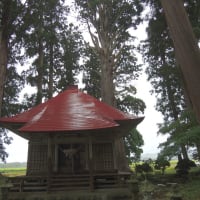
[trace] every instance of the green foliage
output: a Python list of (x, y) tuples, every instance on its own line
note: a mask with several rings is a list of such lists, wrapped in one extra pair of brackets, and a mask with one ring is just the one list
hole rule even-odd
[[(185, 109), (190, 107), (187, 97), (187, 91), (184, 91), (184, 81), (183, 79), (176, 61), (173, 43), (171, 39), (161, 4), (161, 2), (157, 0), (146, 0), (146, 2), (150, 7), (151, 11), (148, 17), (147, 39), (143, 42), (142, 49), (143, 55), (145, 60), (148, 64), (146, 71), (149, 80), (153, 87), (153, 91), (157, 97), (156, 109), (162, 113), (164, 117), (164, 123), (160, 126), (159, 133), (170, 135), (169, 136), (166, 141), (159, 145), (162, 149), (162, 154), (172, 157), (174, 155), (182, 154), (187, 159), (187, 147), (196, 147), (198, 155), (200, 151), (198, 146), (199, 142), (199, 126), (192, 118), (192, 114)], [(185, 0), (184, 4), (193, 27), (196, 32), (198, 37), (199, 22), (200, 16), (200, 11), (199, 13), (200, 4), (196, 1)]]
[[(8, 156), (8, 155), (5, 150), (5, 147), (4, 147), (2, 139), (0, 137), (0, 158), (4, 163), (5, 161)], [(2, 133), (1, 136), (2, 138)], [(5, 143), (5, 142), (4, 141), (4, 143)]]
[(173, 45), (173, 43), (170, 37), (165, 18), (162, 12), (160, 1), (149, 0), (151, 1), (147, 1), (151, 7), (151, 13), (148, 20), (147, 35), (147, 39), (143, 42), (142, 49), (143, 54), (144, 58), (147, 63), (147, 67), (146, 72), (148, 76), (148, 79), (153, 87), (152, 93), (153, 91), (157, 97), (156, 109), (163, 114), (164, 120), (167, 121), (176, 119), (185, 106), (183, 86), (181, 74), (176, 62)]
[(77, 27), (68, 22), (69, 7), (65, 5), (63, 1), (59, 0), (53, 1), (38, 1), (37, 3), (31, 0), (27, 0), (25, 8), (26, 13), (24, 16), (24, 23), (22, 27), (24, 31), (24, 44), (26, 48), (26, 56), (33, 59), (32, 65), (29, 69), (23, 72), (23, 74), (27, 81), (30, 85), (37, 88), (36, 94), (34, 94), (30, 97), (33, 101), (33, 103), (40, 103), (43, 98), (51, 98), (55, 92), (63, 91), (69, 85), (77, 84), (76, 76), (79, 73), (80, 67), (79, 61), (82, 53), (83, 43), (83, 39)]
[[(6, 81), (4, 85), (4, 93), (2, 105), (2, 109), (1, 110), (2, 116), (10, 116), (14, 114), (19, 113), (25, 107), (18, 101), (19, 95), (23, 87), (24, 82), (22, 78), (18, 73), (15, 67), (14, 68), (14, 63), (10, 63), (9, 61), (7, 69), (7, 77)], [(5, 162), (8, 155), (4, 144), (10, 145), (12, 141), (12, 137), (8, 136), (7, 131), (6, 129), (2, 128), (0, 128), (0, 161), (1, 159), (4, 163)], [(11, 61), (14, 62), (14, 61), (15, 60)], [(16, 59), (15, 62), (17, 62)]]
[(143, 114), (145, 109), (146, 109), (146, 106), (143, 100), (137, 98), (133, 95), (136, 95), (137, 91), (135, 87), (131, 85), (129, 87), (125, 86), (124, 89), (119, 91), (116, 96), (116, 102), (117, 108), (118, 108), (123, 111), (127, 113), (133, 113), (137, 115), (139, 114)]
[(144, 142), (141, 134), (135, 129), (133, 129), (124, 139), (125, 143), (125, 147), (126, 155), (129, 161), (129, 163), (131, 163), (139, 160), (143, 151), (141, 147), (142, 147), (143, 144), (144, 146)]
[[(200, 129), (200, 127), (196, 119), (194, 112), (190, 110), (185, 110), (177, 120), (172, 122), (163, 124), (159, 129), (159, 133), (165, 134), (169, 134), (169, 136), (167, 139), (167, 141), (160, 144), (159, 147), (162, 148), (162, 154), (166, 156), (172, 157), (181, 153), (180, 147), (183, 143), (184, 144), (191, 147), (196, 147), (199, 143), (200, 139), (199, 135)], [(198, 152), (197, 153), (197, 157), (200, 158)]]
[(158, 156), (155, 162), (154, 168), (158, 170), (161, 170), (162, 172), (163, 175), (165, 173), (165, 169), (168, 167), (170, 167), (170, 163), (167, 159), (167, 158), (161, 155), (158, 155)]
[(151, 165), (149, 165), (151, 164), (147, 162), (149, 161), (146, 161), (141, 164), (136, 164), (135, 168), (135, 172), (138, 173), (143, 174), (143, 173), (147, 174), (154, 171), (153, 170), (153, 169)]
[(77, 83), (78, 81), (76, 77), (80, 72), (82, 70), (82, 66), (80, 64), (80, 60), (84, 54), (85, 47), (84, 46), (83, 42), (83, 38), (80, 31), (79, 32), (78, 27), (77, 27), (70, 23), (63, 32), (60, 37), (61, 37), (60, 44), (63, 51), (63, 53), (61, 53), (60, 62), (61, 62), (59, 67), (59, 64), (55, 69), (54, 79), (55, 79), (59, 80), (54, 82), (54, 87), (55, 87), (57, 91), (61, 91), (65, 90), (68, 85), (73, 85)]
[(88, 92), (88, 94), (92, 95), (97, 98), (100, 99), (101, 97), (101, 86), (100, 88), (101, 82), (101, 74), (100, 63), (99, 59), (91, 47), (87, 44), (87, 49), (86, 47), (84, 52), (85, 58), (84, 56), (85, 60), (83, 66), (82, 64), (83, 72), (83, 82), (85, 85), (84, 89)]
[(196, 167), (196, 165), (194, 161), (187, 159), (180, 159), (177, 164), (175, 168), (176, 170), (176, 172), (179, 176), (188, 175), (189, 171), (191, 168), (192, 167)]
[[(117, 0), (111, 1), (100, 0), (96, 1), (79, 0), (75, 0), (76, 5), (77, 5), (80, 10), (80, 15), (81, 13), (82, 18), (88, 21), (96, 21), (94, 25), (97, 30), (100, 25), (100, 19), (98, 13), (102, 11), (101, 9), (106, 9), (106, 13), (108, 16), (109, 21), (106, 21), (105, 24), (106, 28), (108, 28), (112, 34), (113, 35), (119, 31), (123, 31), (125, 34), (126, 30), (130, 27), (130, 25), (135, 27), (140, 23), (141, 19), (140, 15), (143, 9), (143, 7), (140, 1), (135, 0), (130, 2), (131, 1), (126, 1), (122, 0), (118, 1)], [(116, 37), (124, 37), (124, 33), (123, 35)], [(133, 21), (132, 17), (136, 17)]]
[[(116, 87), (124, 89), (124, 85), (130, 81), (139, 77), (139, 73), (141, 70), (141, 66), (137, 64), (137, 59), (135, 55), (135, 47), (133, 43), (134, 39), (130, 34), (128, 30), (134, 27), (135, 28), (142, 21), (140, 16), (142, 9), (142, 4), (138, 1), (129, 2), (121, 0), (121, 1), (94, 1), (89, 2), (86, 0), (82, 1), (76, 0), (75, 3), (80, 12), (81, 20), (86, 24), (92, 40), (94, 46), (90, 47), (87, 52), (88, 58), (84, 67), (86, 77), (91, 79), (92, 75), (96, 78), (100, 78), (100, 86), (104, 80), (102, 76), (103, 66), (105, 64), (107, 68), (112, 69), (112, 73), (108, 75), (113, 77), (113, 81)], [(91, 88), (92, 84), (86, 81), (86, 78), (84, 82), (88, 84), (87, 88)], [(91, 48), (95, 52), (91, 53)], [(114, 87), (114, 91), (110, 91), (116, 93), (115, 88)], [(100, 90), (104, 90), (101, 87)]]
[[(17, 64), (22, 61), (21, 50), (22, 46), (21, 39), (18, 38), (19, 32), (19, 28), (21, 24), (22, 11), (23, 5), (19, 0), (14, 1), (1, 1), (0, 8), (0, 31), (1, 39), (0, 43), (4, 42), (4, 48), (1, 53), (7, 62), (5, 63), (6, 67), (6, 73), (3, 85), (4, 86), (3, 93), (1, 112), (1, 116), (10, 116), (16, 113), (21, 111), (23, 108), (18, 101), (19, 95), (23, 87), (24, 83), (23, 79), (16, 68)], [(10, 144), (12, 139), (12, 138), (8, 136), (5, 129), (0, 129), (0, 160), (5, 161), (8, 155), (5, 148), (4, 144)]]

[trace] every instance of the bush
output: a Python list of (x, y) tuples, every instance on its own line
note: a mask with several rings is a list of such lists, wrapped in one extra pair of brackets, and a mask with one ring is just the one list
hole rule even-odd
[(155, 164), (154, 168), (158, 170), (162, 170), (161, 171), (163, 175), (165, 173), (165, 169), (168, 167), (170, 167), (170, 162), (168, 160), (163, 157), (158, 157), (156, 161), (155, 160)]
[(191, 168), (192, 167), (196, 167), (196, 165), (194, 161), (187, 159), (183, 159), (179, 160), (175, 168), (176, 169), (176, 173), (180, 176), (188, 175), (189, 171)]
[(153, 171), (153, 170), (149, 163), (145, 162), (142, 164), (136, 165), (135, 170), (137, 175), (139, 172), (142, 176), (142, 177), (146, 179), (147, 174)]

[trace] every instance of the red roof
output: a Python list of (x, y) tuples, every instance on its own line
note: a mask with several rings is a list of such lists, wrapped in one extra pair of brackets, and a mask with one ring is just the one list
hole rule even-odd
[(18, 132), (49, 132), (66, 131), (87, 130), (91, 130), (98, 129), (115, 127), (120, 125), (119, 121), (135, 121), (137, 125), (144, 118), (140, 118), (133, 116), (128, 115), (98, 100), (93, 97), (78, 90), (78, 88), (72, 87), (67, 90), (63, 92), (49, 100), (27, 111), (9, 118), (0, 118), (0, 125), (9, 124), (22, 124), (21, 128), (19, 128)]

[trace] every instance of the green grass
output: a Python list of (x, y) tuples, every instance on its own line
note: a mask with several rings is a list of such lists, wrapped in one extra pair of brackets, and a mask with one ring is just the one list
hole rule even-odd
[[(190, 172), (188, 176), (188, 179), (182, 179), (176, 176), (176, 172), (175, 167), (177, 163), (177, 160), (173, 160), (171, 161), (170, 162), (170, 167), (166, 168), (165, 173), (165, 175), (161, 175), (161, 173), (159, 170), (155, 170), (151, 173), (149, 173), (149, 180), (148, 187), (150, 187), (150, 186), (155, 189), (155, 192), (157, 187), (157, 183), (167, 184), (168, 183), (174, 183), (172, 182), (178, 183), (177, 189), (175, 193), (171, 190), (173, 189), (168, 186), (160, 189), (160, 194), (156, 194), (161, 196), (159, 197), (161, 198), (156, 197), (153, 199), (157, 200), (159, 199), (166, 200), (170, 199), (171, 195), (175, 194), (176, 195), (181, 195), (183, 199), (184, 200), (200, 200), (200, 167), (195, 167), (190, 169)], [(131, 168), (134, 172), (134, 168), (136, 166), (132, 163)], [(140, 174), (137, 175), (138, 179), (138, 180), (142, 180)], [(142, 190), (146, 190), (144, 186), (140, 189)], [(150, 182), (154, 180), (155, 182)], [(143, 163), (138, 163), (141, 164)]]
[(171, 160), (170, 163), (170, 167), (167, 167), (165, 171), (166, 174), (172, 174), (176, 173), (175, 167), (177, 163), (177, 160)]
[(18, 176), (22, 176), (26, 174), (26, 168), (0, 168), (0, 173), (5, 176), (11, 177)]
[[(171, 160), (170, 163), (170, 167), (167, 167), (165, 171), (166, 174), (172, 174), (176, 173), (175, 167), (177, 163), (177, 160)], [(142, 161), (137, 163), (132, 163), (130, 166), (131, 170), (134, 171), (135, 171), (135, 166), (136, 164), (141, 165), (143, 162)], [(159, 173), (157, 174), (161, 173), (160, 170), (154, 170), (153, 174), (154, 173), (156, 174)], [(152, 167), (153, 169), (153, 164)]]
[(200, 185), (200, 179), (193, 179), (188, 181), (184, 184), (181, 184), (179, 189), (180, 193), (184, 198), (184, 200), (200, 200), (200, 189), (199, 191)]

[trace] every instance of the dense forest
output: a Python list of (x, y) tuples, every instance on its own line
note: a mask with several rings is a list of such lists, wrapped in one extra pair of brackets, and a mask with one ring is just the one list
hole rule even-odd
[[(110, 1), (100, 0), (77, 0), (71, 1), (57, 0), (39, 1), (27, 0), (0, 0), (0, 7), (0, 116), (9, 116), (21, 112), (46, 100), (65, 89), (69, 85), (75, 85), (81, 80), (84, 86), (82, 90), (101, 100), (126, 112), (137, 115), (143, 114), (146, 107), (144, 101), (136, 97), (137, 90), (131, 81), (138, 79), (145, 65), (147, 66), (145, 72), (153, 88), (151, 92), (155, 94), (157, 98), (156, 110), (162, 113), (165, 122), (160, 125), (158, 134), (168, 134), (167, 140), (160, 145), (160, 152), (158, 156), (168, 160), (175, 156), (184, 159), (189, 159), (188, 154), (191, 150), (195, 159), (200, 159), (200, 127), (196, 119), (185, 88), (180, 67), (177, 63), (173, 44), (161, 4), (159, 0), (146, 0), (142, 2), (138, 0), (129, 1), (125, 0), (114, 0)], [(135, 129), (130, 132), (128, 137), (124, 138), (125, 149), (130, 162), (140, 159), (144, 142), (141, 134)], [(200, 2), (193, 0), (185, 0), (184, 5), (197, 39), (200, 40)], [(8, 155), (4, 146), (12, 142), (5, 129), (0, 129), (0, 160), (5, 161)], [(145, 20), (148, 25), (146, 30), (147, 39), (136, 46), (134, 32)], [(137, 53), (141, 54), (144, 60), (144, 65), (138, 64)], [(23, 90), (28, 87), (33, 88), (33, 92), (21, 95)], [(85, 32), (90, 39), (85, 40)]]

